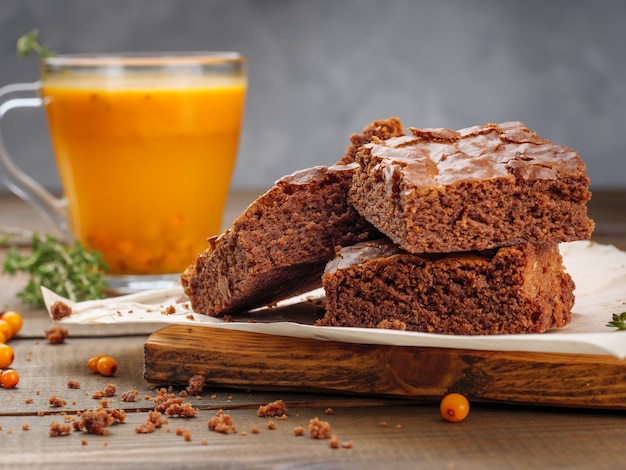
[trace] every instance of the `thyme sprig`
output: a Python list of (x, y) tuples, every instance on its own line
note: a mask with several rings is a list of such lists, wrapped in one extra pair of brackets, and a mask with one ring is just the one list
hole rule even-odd
[(625, 311), (618, 314), (613, 314), (612, 317), (612, 321), (608, 322), (606, 326), (616, 328), (616, 330), (626, 330), (626, 311)]
[(43, 45), (39, 43), (39, 30), (35, 28), (30, 31), (29, 33), (18, 38), (16, 47), (18, 56), (21, 57), (25, 57), (34, 54), (39, 56), (40, 60), (56, 55), (47, 45)]
[(8, 251), (3, 266), (3, 271), (8, 274), (15, 275), (20, 272), (27, 273), (29, 277), (27, 285), (17, 295), (24, 303), (38, 307), (44, 307), (44, 302), (40, 287), (44, 286), (61, 295), (73, 301), (78, 301), (101, 298), (105, 296), (106, 281), (105, 274), (107, 267), (103, 262), (101, 254), (91, 252), (78, 242), (67, 245), (51, 235), (42, 235), (34, 233), (31, 239), (32, 252), (25, 253), (13, 245)]

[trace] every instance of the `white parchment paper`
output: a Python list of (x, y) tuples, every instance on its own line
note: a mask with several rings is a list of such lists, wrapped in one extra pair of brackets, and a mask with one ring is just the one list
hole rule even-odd
[[(171, 323), (200, 325), (211, 327), (312, 339), (358, 343), (502, 351), (546, 352), (555, 353), (612, 355), (620, 359), (626, 358), (626, 331), (617, 331), (606, 326), (613, 314), (626, 311), (626, 253), (612, 246), (585, 241), (560, 244), (565, 266), (576, 285), (572, 322), (564, 328), (540, 334), (483, 336), (456, 336), (377, 329), (324, 327), (290, 321), (273, 320), (269, 310), (267, 323), (262, 320), (263, 315), (256, 315), (254, 324), (248, 320), (228, 322), (192, 312), (180, 286), (107, 299), (75, 303), (67, 300), (46, 289), (42, 292), (49, 312), (53, 302), (62, 301), (72, 307), (72, 315), (56, 322), (61, 325), (113, 324), (124, 330), (142, 324), (150, 331)], [(285, 306), (320, 297), (324, 293), (321, 289), (279, 304)]]

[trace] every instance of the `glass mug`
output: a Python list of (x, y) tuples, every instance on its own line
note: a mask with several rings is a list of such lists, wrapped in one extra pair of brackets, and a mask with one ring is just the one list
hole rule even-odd
[(109, 286), (113, 292), (124, 293), (170, 285), (206, 246), (206, 238), (220, 232), (225, 204), (235, 163), (244, 110), (247, 82), (246, 59), (234, 51), (233, 52), (184, 53), (66, 54), (47, 58), (41, 61), (41, 80), (33, 83), (9, 85), (0, 89), (0, 120), (11, 109), (43, 106), (46, 112), (54, 153), (64, 193), (64, 199), (56, 198), (17, 167), (7, 153), (0, 134), (0, 161), (8, 187), (35, 207), (71, 239), (77, 239), (88, 249), (101, 252), (108, 267)]

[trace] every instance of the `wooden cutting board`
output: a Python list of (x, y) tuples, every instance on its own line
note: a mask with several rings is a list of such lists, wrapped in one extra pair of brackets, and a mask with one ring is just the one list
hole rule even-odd
[(152, 334), (145, 343), (145, 380), (156, 384), (185, 385), (193, 375), (204, 375), (207, 385), (258, 390), (326, 391), (376, 396), (404, 397), (423, 402), (440, 400), (447, 392), (459, 392), (476, 401), (588, 408), (626, 409), (626, 361), (609, 356), (464, 350), (456, 349), (357, 344), (297, 338), (195, 326), (174, 325), (166, 327)]

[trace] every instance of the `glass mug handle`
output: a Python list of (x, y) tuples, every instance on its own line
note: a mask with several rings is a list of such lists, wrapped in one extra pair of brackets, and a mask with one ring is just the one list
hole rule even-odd
[[(2, 176), (5, 183), (11, 191), (29, 203), (39, 212), (42, 217), (52, 223), (66, 238), (70, 238), (67, 221), (67, 200), (57, 198), (36, 181), (21, 170), (10, 157), (4, 144), (1, 122), (7, 112), (14, 109), (42, 107), (42, 99), (36, 95), (41, 88), (41, 82), (37, 82), (14, 84), (0, 87), (0, 165), (3, 169)], [(27, 93), (35, 96), (23, 97)], [(18, 97), (10, 98), (14, 95), (23, 95)]]

